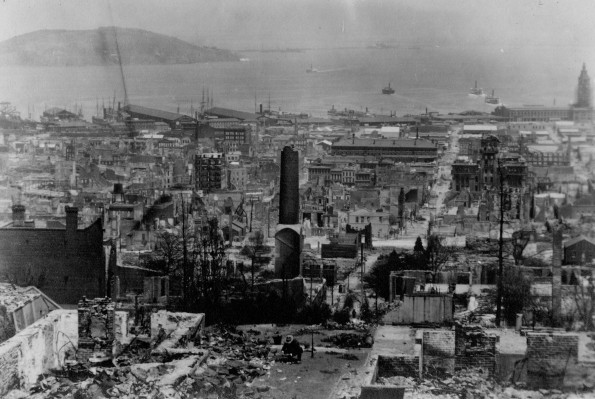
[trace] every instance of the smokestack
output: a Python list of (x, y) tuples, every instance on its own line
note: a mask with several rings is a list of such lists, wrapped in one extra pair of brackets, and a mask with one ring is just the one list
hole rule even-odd
[(12, 206), (12, 211), (13, 227), (24, 227), (25, 223), (25, 210), (26, 210), (25, 206), (20, 204), (17, 204)]
[(287, 146), (282, 150), (281, 157), (280, 184), (280, 199), (279, 224), (299, 224), (299, 218), (299, 152), (291, 147)]
[(259, 105), (260, 114), (262, 115), (263, 113), (263, 105), (261, 102)]
[(124, 195), (123, 184), (121, 183), (115, 183), (112, 195), (112, 198), (113, 202), (124, 202)]
[(118, 112), (122, 111), (121, 110), (121, 104), (119, 100), (118, 102)]

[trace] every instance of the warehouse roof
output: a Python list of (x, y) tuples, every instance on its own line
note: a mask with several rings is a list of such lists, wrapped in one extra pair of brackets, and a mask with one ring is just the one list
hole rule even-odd
[(427, 140), (421, 139), (365, 139), (355, 138), (353, 139), (345, 139), (337, 141), (333, 144), (333, 148), (344, 147), (375, 147), (420, 148), (436, 149), (436, 145)]
[(177, 113), (166, 111), (154, 109), (146, 107), (129, 104), (123, 107), (124, 110), (130, 113), (140, 114), (145, 115), (148, 117), (157, 118), (165, 120), (174, 121), (185, 118), (190, 119), (194, 119), (189, 116)]

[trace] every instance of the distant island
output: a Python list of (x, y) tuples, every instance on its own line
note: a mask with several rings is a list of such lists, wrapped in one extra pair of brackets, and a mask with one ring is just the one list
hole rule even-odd
[(182, 64), (231, 61), (239, 61), (239, 56), (231, 51), (212, 47), (197, 46), (173, 37), (139, 29), (103, 27), (93, 30), (41, 30), (17, 36), (0, 43), (0, 65), (57, 66), (114, 65), (119, 63), (118, 48), (122, 64)]

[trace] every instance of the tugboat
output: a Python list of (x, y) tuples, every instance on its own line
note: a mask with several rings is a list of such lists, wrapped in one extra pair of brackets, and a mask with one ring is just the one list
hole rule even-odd
[(493, 105), (497, 105), (495, 106), (501, 105), (500, 98), (494, 96), (494, 90), (492, 90), (492, 95), (485, 98), (485, 103), (488, 104)]
[(388, 94), (388, 95), (396, 93), (395, 92), (395, 91), (390, 85), (390, 81), (388, 85), (388, 86), (382, 89), (382, 93), (384, 94)]
[(306, 73), (313, 73), (320, 72), (315, 68), (313, 68), (312, 63), (309, 69), (308, 67), (306, 70)]
[(485, 96), (485, 94), (482, 88), (478, 88), (477, 85), (477, 81), (475, 81), (475, 85), (474, 87), (470, 89), (469, 95), (472, 96)]

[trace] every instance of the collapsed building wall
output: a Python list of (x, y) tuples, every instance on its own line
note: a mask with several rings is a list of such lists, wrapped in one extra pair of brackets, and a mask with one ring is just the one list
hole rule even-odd
[(372, 380), (375, 382), (377, 378), (387, 377), (391, 377), (396, 375), (400, 376), (418, 378), (420, 375), (419, 371), (420, 367), (420, 357), (417, 355), (404, 355), (390, 356), (378, 356), (378, 361), (376, 371), (376, 377)]
[(39, 375), (47, 370), (61, 367), (64, 363), (66, 353), (77, 344), (77, 315), (75, 310), (55, 310), (44, 318), (39, 320), (0, 345), (0, 396), (4, 395), (11, 390), (20, 386), (35, 383)]
[(77, 360), (82, 363), (88, 363), (90, 359), (96, 357), (110, 359), (113, 355), (113, 347), (115, 332), (115, 304), (108, 298), (97, 298), (93, 300), (88, 300), (83, 297), (78, 306), (78, 341)]
[[(39, 376), (53, 369), (61, 369), (72, 354), (79, 346), (79, 329), (83, 330), (83, 344), (88, 337), (85, 319), (79, 323), (79, 310), (55, 310), (6, 341), (0, 344), (0, 398), (13, 389), (22, 388), (26, 389), (38, 381)], [(158, 312), (152, 318), (151, 332), (163, 329), (162, 339), (156, 350), (161, 351), (190, 353), (193, 349), (188, 349), (187, 344), (204, 326), (204, 314), (197, 314)], [(87, 301), (80, 311), (85, 318), (94, 312), (101, 320), (105, 316), (111, 319), (112, 347), (107, 348), (107, 343), (103, 342), (102, 347), (111, 353), (117, 354), (119, 345), (130, 343), (131, 338), (128, 334), (128, 313), (119, 311), (113, 312), (111, 308), (113, 304), (106, 299), (100, 299), (100, 301)], [(96, 348), (91, 352), (83, 346), (79, 351), (93, 357)], [(106, 326), (106, 320), (98, 322), (102, 328)], [(85, 363), (89, 361), (88, 357), (80, 359)]]
[(527, 362), (527, 380), (528, 386), (542, 388), (558, 388), (563, 386), (565, 377), (568, 367), (575, 367), (578, 360), (578, 345), (579, 337), (575, 334), (529, 332), (527, 335), (527, 350), (526, 354)]
[(490, 376), (494, 376), (496, 371), (497, 361), (497, 351), (496, 346), (500, 338), (493, 334), (488, 334), (480, 326), (469, 326), (458, 323), (455, 326), (455, 355), (456, 369), (469, 368), (480, 368), (487, 371)]
[(483, 369), (491, 376), (495, 376), (497, 365), (497, 352), (496, 345), (499, 339), (496, 335), (486, 333), (480, 326), (468, 326), (457, 323), (454, 330), (427, 330), (422, 332), (422, 367), (424, 374), (439, 375), (446, 373), (450, 374), (462, 369)]
[(447, 373), (452, 374), (455, 370), (455, 359), (456, 348), (455, 331), (449, 330), (430, 330), (428, 331), (423, 331), (422, 339), (422, 359), (423, 373), (435, 376)]

